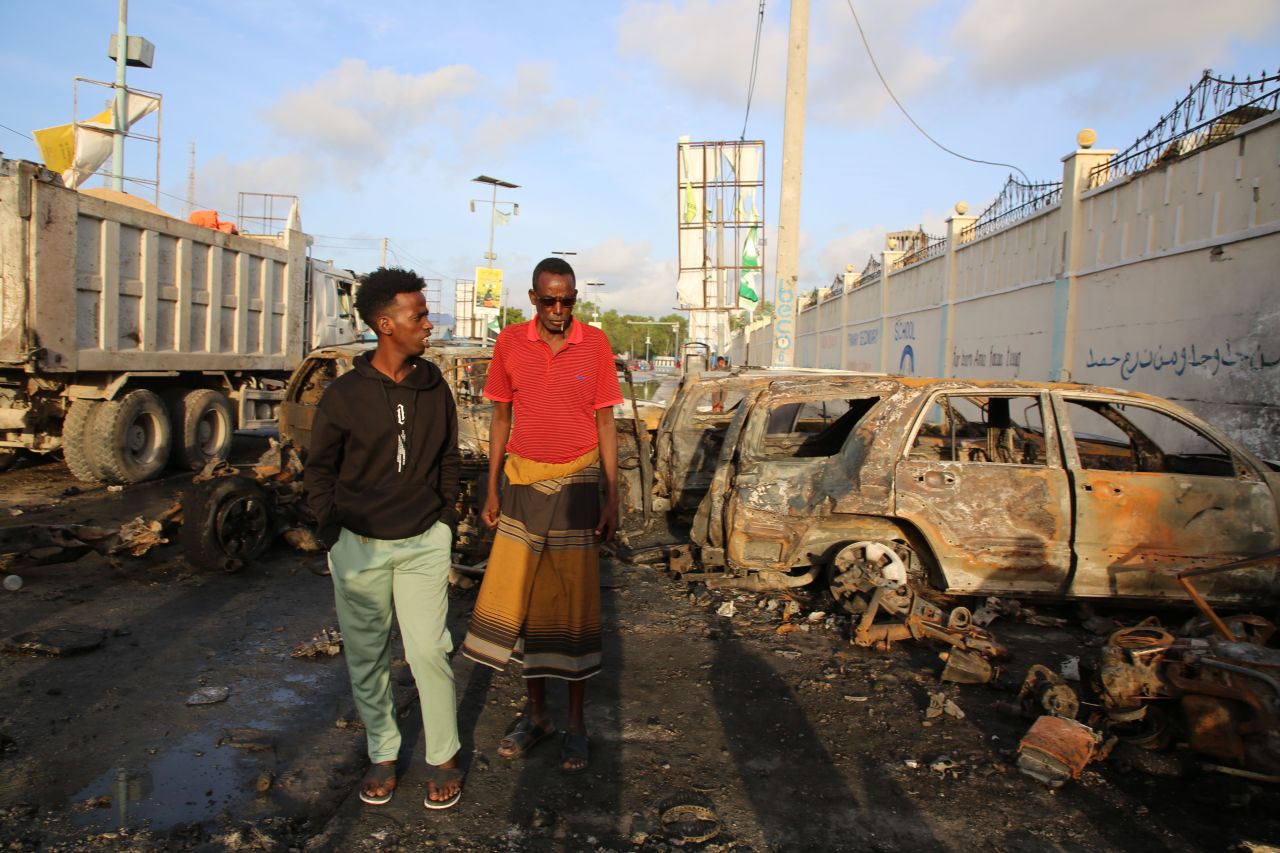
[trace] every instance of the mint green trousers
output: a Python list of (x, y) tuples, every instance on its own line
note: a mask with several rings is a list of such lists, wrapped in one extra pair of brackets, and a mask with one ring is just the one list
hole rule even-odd
[(390, 636), (393, 614), (398, 620), (408, 662), (417, 685), (424, 724), (426, 762), (437, 765), (447, 762), (460, 748), (456, 718), (455, 684), (449, 657), (453, 643), (446, 625), (448, 574), (451, 563), (452, 530), (439, 521), (421, 535), (399, 540), (380, 540), (361, 536), (344, 529), (327, 557), (335, 592), (336, 608), (355, 701), (366, 730), (369, 757), (373, 763), (396, 760), (401, 744), (390, 680)]

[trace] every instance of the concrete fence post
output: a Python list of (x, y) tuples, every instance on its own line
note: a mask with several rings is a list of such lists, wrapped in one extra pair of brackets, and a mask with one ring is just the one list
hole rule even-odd
[(953, 375), (953, 360), (955, 316), (954, 309), (958, 287), (958, 269), (957, 258), (961, 243), (961, 233), (976, 221), (977, 217), (966, 215), (969, 205), (962, 201), (954, 205), (955, 215), (946, 220), (947, 231), (946, 235), (947, 243), (945, 267), (944, 300), (942, 304), (940, 321), (941, 327), (938, 377), (949, 377)]
[(1082, 196), (1089, 188), (1090, 172), (1113, 156), (1116, 150), (1091, 150), (1097, 135), (1092, 129), (1084, 129), (1077, 136), (1078, 149), (1063, 158), (1063, 178), (1060, 208), (1062, 227), (1062, 241), (1055, 265), (1056, 277), (1055, 282), (1052, 353), (1049, 380), (1071, 381), (1071, 367), (1075, 362), (1076, 318), (1078, 306), (1078, 273), (1083, 264), (1087, 228)]
[(881, 310), (879, 371), (884, 372), (891, 372), (889, 362), (892, 301), (890, 291), (891, 266), (906, 253), (899, 249), (896, 239), (890, 238), (886, 242), (886, 249), (882, 252), (880, 285), (881, 291)]

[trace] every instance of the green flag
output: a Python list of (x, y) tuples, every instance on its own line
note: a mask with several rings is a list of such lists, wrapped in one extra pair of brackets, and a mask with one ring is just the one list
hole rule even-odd
[(487, 330), (496, 334), (500, 332), (500, 325), (498, 316), (494, 316), (487, 325)]
[(758, 295), (752, 286), (752, 277), (754, 273), (745, 269), (740, 277), (739, 296), (752, 302), (758, 302)]
[(758, 246), (758, 226), (753, 224), (748, 231), (743, 243), (741, 261), (741, 266), (746, 269), (760, 269), (760, 264)]

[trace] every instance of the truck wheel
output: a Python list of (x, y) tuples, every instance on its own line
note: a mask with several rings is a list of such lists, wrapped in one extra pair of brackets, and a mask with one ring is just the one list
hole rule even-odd
[(171, 440), (171, 429), (168, 412), (158, 395), (147, 389), (137, 389), (119, 398), (103, 403), (91, 422), (89, 443), (105, 480), (120, 484), (133, 484), (154, 478), (162, 471), (168, 459)]
[(92, 426), (96, 415), (102, 403), (96, 400), (78, 399), (72, 402), (62, 424), (62, 446), (64, 460), (71, 474), (79, 480), (89, 483), (99, 483), (103, 481), (103, 475), (90, 448)]
[(200, 471), (213, 459), (225, 459), (229, 454), (233, 436), (233, 417), (230, 403), (221, 392), (210, 389), (196, 389), (183, 394), (170, 407), (174, 437), (172, 454), (174, 467), (183, 469)]
[(183, 497), (183, 522), (179, 537), (188, 562), (197, 567), (230, 572), (238, 571), (266, 550), (274, 535), (272, 504), (266, 490), (256, 481), (244, 477), (234, 476), (217, 478), (194, 486)]
[(18, 456), (18, 451), (13, 448), (0, 448), (0, 473), (9, 470), (17, 460)]

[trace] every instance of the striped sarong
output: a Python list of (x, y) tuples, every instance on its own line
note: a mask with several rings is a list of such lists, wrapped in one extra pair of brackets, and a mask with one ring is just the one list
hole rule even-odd
[(523, 664), (525, 677), (550, 677), (579, 681), (599, 673), (601, 665), (601, 634), (599, 576), (599, 546), (594, 532), (600, 512), (600, 470), (598, 449), (563, 465), (542, 463), (509, 454), (504, 467), (507, 483), (502, 496), (499, 525), (462, 650), (470, 660), (501, 670), (509, 660)]

